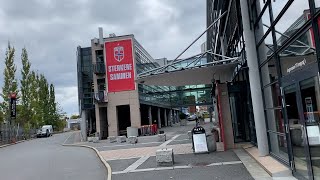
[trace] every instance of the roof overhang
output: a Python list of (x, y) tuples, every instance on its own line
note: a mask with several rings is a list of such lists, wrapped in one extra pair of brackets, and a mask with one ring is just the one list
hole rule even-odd
[(211, 66), (201, 67), (195, 67), (188, 69), (181, 69), (173, 71), (168, 72), (164, 72), (157, 74), (152, 74), (145, 76), (140, 77), (135, 81), (140, 84), (152, 85), (167, 86), (181, 86), (190, 85), (207, 84), (211, 84), (213, 79), (218, 80), (222, 82), (231, 81), (233, 76), (234, 71), (237, 66), (240, 62), (234, 62), (232, 63), (220, 64), (216, 64)]

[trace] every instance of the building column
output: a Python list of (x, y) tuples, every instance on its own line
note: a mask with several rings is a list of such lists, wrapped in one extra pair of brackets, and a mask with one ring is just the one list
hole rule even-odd
[(101, 123), (100, 110), (98, 104), (95, 104), (95, 110), (96, 124), (96, 131), (98, 134), (99, 139), (101, 139)]
[(265, 156), (269, 154), (268, 142), (266, 124), (263, 103), (261, 87), (259, 69), (258, 62), (258, 58), (256, 48), (255, 36), (253, 28), (251, 29), (249, 13), (248, 4), (247, 0), (240, 0), (243, 25), (243, 31), (244, 37), (246, 44), (246, 49), (247, 61), (249, 69), (248, 72), (249, 72), (250, 88), (252, 99), (253, 112), (255, 124), (257, 141), (259, 153), (260, 156)]
[(109, 106), (107, 109), (108, 128), (109, 137), (110, 136), (118, 136), (119, 128), (118, 124), (117, 113), (116, 106)]
[(176, 111), (177, 113), (177, 123), (180, 123), (180, 115), (179, 117), (180, 111)]
[(169, 126), (168, 125), (168, 121), (167, 123), (168, 118), (167, 117), (167, 112), (165, 108), (164, 111), (164, 117), (165, 127)]
[(161, 113), (160, 115), (161, 111), (159, 107), (158, 108), (158, 112), (157, 110), (158, 114), (157, 112), (158, 118), (158, 128), (161, 128)]
[(209, 107), (209, 116), (211, 124), (213, 121), (212, 115), (213, 109), (213, 107)]
[(169, 111), (169, 116), (168, 114), (169, 118), (169, 125), (172, 126), (173, 121), (172, 123), (173, 119), (173, 113), (171, 108)]
[(86, 112), (87, 111), (83, 110), (81, 112), (81, 132), (82, 136), (85, 141), (87, 140), (87, 127), (88, 123), (87, 119)]
[(152, 125), (152, 117), (151, 106), (149, 106), (148, 109), (148, 115), (149, 121), (149, 125)]
[(178, 122), (177, 114), (178, 114), (176, 110), (174, 112), (174, 117), (175, 123), (179, 123)]

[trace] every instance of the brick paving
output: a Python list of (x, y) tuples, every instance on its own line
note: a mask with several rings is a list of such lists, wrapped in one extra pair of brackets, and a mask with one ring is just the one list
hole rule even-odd
[(100, 151), (101, 154), (105, 160), (125, 159), (136, 158), (142, 157), (145, 156), (155, 156), (156, 150), (166, 148), (172, 148), (174, 152), (174, 154), (188, 154), (193, 153), (192, 146), (191, 144), (179, 144), (177, 145), (168, 145), (165, 147), (158, 147), (160, 146), (152, 147), (133, 148), (127, 149), (112, 150), (106, 151)]

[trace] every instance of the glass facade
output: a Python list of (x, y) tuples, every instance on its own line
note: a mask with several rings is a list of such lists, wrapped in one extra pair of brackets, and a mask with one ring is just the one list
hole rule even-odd
[(269, 143), (270, 153), (284, 163), (291, 166), (294, 175), (300, 179), (320, 179), (319, 162), (318, 156), (320, 141), (318, 108), (319, 90), (318, 69), (319, 35), (318, 24), (319, 14), (318, 7), (319, 2), (316, 0), (286, 0), (282, 1), (260, 0), (261, 1), (250, 0), (249, 4), (255, 31), (256, 45), (259, 58), (261, 80), (267, 128)]
[[(153, 86), (149, 85), (139, 84), (139, 94), (140, 102), (143, 103), (168, 107), (175, 108), (192, 106), (199, 105), (212, 105), (211, 90), (211, 85), (198, 85), (176, 86)], [(141, 73), (152, 69), (160, 67), (160, 66), (157, 62), (144, 59), (142, 59), (140, 55), (136, 55), (137, 73)], [(198, 60), (195, 58), (191, 58), (182, 62), (176, 63), (172, 68), (182, 68), (193, 67), (193, 66), (205, 64), (207, 61), (206, 57), (203, 57)], [(170, 63), (171, 61), (166, 62)]]
[(77, 66), (78, 92), (79, 108), (79, 112), (81, 115), (81, 110), (89, 109), (93, 109), (94, 108), (93, 99), (93, 79), (92, 62), (91, 47), (88, 47), (84, 48), (78, 47), (77, 50)]

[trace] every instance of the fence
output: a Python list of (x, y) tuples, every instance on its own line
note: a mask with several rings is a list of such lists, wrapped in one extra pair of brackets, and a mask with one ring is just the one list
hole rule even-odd
[(26, 130), (18, 125), (17, 126), (6, 124), (0, 124), (0, 145), (3, 145), (17, 142), (18, 141), (29, 139), (35, 137), (36, 133), (36, 129), (32, 129)]

